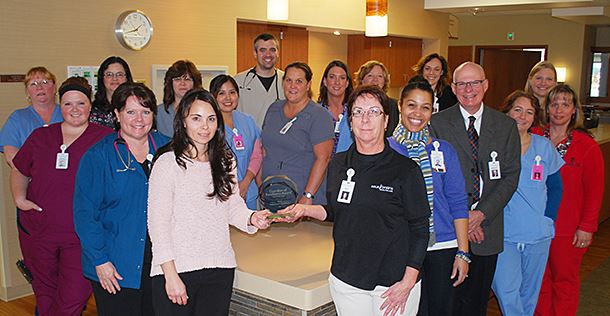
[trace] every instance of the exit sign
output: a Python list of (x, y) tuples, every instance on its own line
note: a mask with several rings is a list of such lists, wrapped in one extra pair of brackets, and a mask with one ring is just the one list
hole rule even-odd
[(507, 35), (507, 40), (509, 41), (513, 41), (515, 39), (515, 35), (514, 32), (508, 32)]

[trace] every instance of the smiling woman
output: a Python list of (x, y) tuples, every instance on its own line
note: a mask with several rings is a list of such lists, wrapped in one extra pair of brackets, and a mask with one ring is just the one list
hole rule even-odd
[(153, 246), (152, 268), (150, 272), (152, 276), (153, 303), (157, 315), (228, 315), (236, 262), (229, 235), (229, 225), (251, 234), (270, 225), (267, 219), (268, 211), (250, 211), (239, 194), (235, 179), (236, 173), (233, 154), (225, 142), (222, 114), (213, 94), (201, 89), (196, 89), (187, 93), (178, 106), (174, 128), (174, 137), (168, 145), (160, 150), (151, 173), (150, 185), (148, 225)]
[(231, 76), (225, 75), (219, 75), (212, 80), (210, 84), (210, 91), (215, 97), (219, 105), (225, 125), (225, 139), (227, 143), (233, 151), (237, 164), (237, 175), (239, 183), (240, 194), (250, 209), (256, 210), (256, 200), (258, 196), (258, 188), (254, 179), (260, 170), (262, 159), (262, 146), (260, 138), (260, 131), (252, 117), (236, 109), (238, 105), (239, 91), (237, 82)]
[(417, 315), (420, 291), (419, 270), (424, 259), (428, 237), (428, 218), (430, 214), (422, 175), (416, 163), (392, 150), (385, 140), (384, 131), (388, 123), (389, 105), (385, 93), (378, 86), (364, 85), (355, 89), (348, 101), (349, 120), (353, 130), (355, 143), (347, 151), (335, 154), (329, 167), (328, 176), (327, 203), (320, 205), (297, 204), (279, 212), (289, 215), (283, 221), (294, 221), (304, 216), (334, 222), (333, 230), (334, 248), (329, 284), (331, 294), (339, 315)]
[(325, 190), (326, 186), (326, 170), (332, 151), (334, 139), (332, 118), (328, 111), (310, 99), (310, 87), (313, 74), (309, 66), (301, 62), (295, 62), (286, 67), (283, 82), (283, 87), (286, 100), (278, 100), (270, 106), (265, 116), (262, 131), (262, 141), (265, 153), (263, 160), (263, 178), (276, 175), (285, 175), (294, 181), (301, 192), (300, 203), (317, 204), (326, 202)]
[(159, 132), (169, 137), (173, 137), (174, 126), (173, 126), (176, 110), (181, 100), (186, 93), (193, 88), (202, 89), (202, 78), (201, 74), (194, 64), (188, 60), (179, 60), (173, 63), (165, 74), (164, 83), (164, 88), (163, 103), (158, 106), (159, 110), (156, 117), (156, 125)]
[(413, 68), (417, 75), (419, 75), (426, 79), (431, 86), (434, 92), (434, 101), (433, 105), (434, 109), (434, 113), (441, 111), (453, 105), (457, 104), (457, 99), (450, 86), (451, 78), (451, 71), (445, 58), (437, 53), (433, 53), (422, 57), (419, 61)]
[[(14, 158), (15, 167), (12, 171), (10, 181), (15, 204), (19, 210), (18, 223), (20, 244), (26, 265), (33, 274), (32, 286), (36, 297), (38, 312), (42, 315), (56, 314), (67, 315), (80, 315), (82, 309), (91, 293), (91, 286), (83, 276), (80, 257), (81, 249), (78, 238), (74, 230), (72, 200), (73, 202), (75, 176), (81, 157), (93, 144), (111, 132), (111, 129), (94, 124), (89, 124), (88, 119), (91, 108), (91, 88), (85, 79), (72, 77), (66, 80), (59, 89), (61, 110), (64, 122), (50, 125), (36, 130), (30, 135)], [(54, 165), (48, 161), (55, 161)]]
[(429, 205), (432, 213), (429, 219), (429, 231), (431, 236), (428, 242), (427, 254), (423, 264), (422, 293), (419, 307), (422, 315), (451, 315), (455, 288), (463, 282), (468, 274), (470, 261), (469, 256), (467, 198), (464, 181), (457, 153), (452, 145), (445, 141), (431, 137), (428, 124), (433, 114), (433, 91), (426, 77), (416, 76), (401, 91), (401, 121), (389, 142), (390, 146), (399, 153), (410, 158), (419, 165), (424, 178)]

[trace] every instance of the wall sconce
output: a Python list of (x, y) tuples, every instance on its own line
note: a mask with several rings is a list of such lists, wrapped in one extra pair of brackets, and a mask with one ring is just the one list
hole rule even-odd
[(557, 82), (560, 83), (565, 83), (566, 79), (567, 69), (566, 67), (555, 67), (557, 74)]
[(288, 20), (289, 6), (289, 0), (267, 0), (267, 20)]
[(370, 37), (380, 37), (387, 36), (388, 32), (388, 18), (387, 14), (388, 10), (388, 0), (366, 0), (366, 9), (365, 32), (365, 36)]

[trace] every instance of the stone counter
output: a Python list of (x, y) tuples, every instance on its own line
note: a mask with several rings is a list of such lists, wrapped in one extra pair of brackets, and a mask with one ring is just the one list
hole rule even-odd
[(332, 224), (317, 222), (304, 221), (293, 224), (274, 223), (271, 228), (253, 235), (245, 234), (231, 227), (231, 238), (238, 262), (234, 284), (234, 294), (232, 299), (230, 315), (306, 315), (325, 316), (336, 315), (328, 287), (328, 279), (333, 251)]

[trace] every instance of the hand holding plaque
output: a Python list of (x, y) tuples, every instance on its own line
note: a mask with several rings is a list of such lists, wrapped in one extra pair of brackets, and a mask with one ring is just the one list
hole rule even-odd
[(286, 214), (277, 214), (278, 211), (296, 203), (298, 195), (297, 184), (285, 175), (276, 175), (274, 176), (268, 176), (263, 182), (259, 194), (260, 200), (263, 206), (273, 213), (273, 214), (267, 217), (270, 219), (281, 218), (287, 216)]

